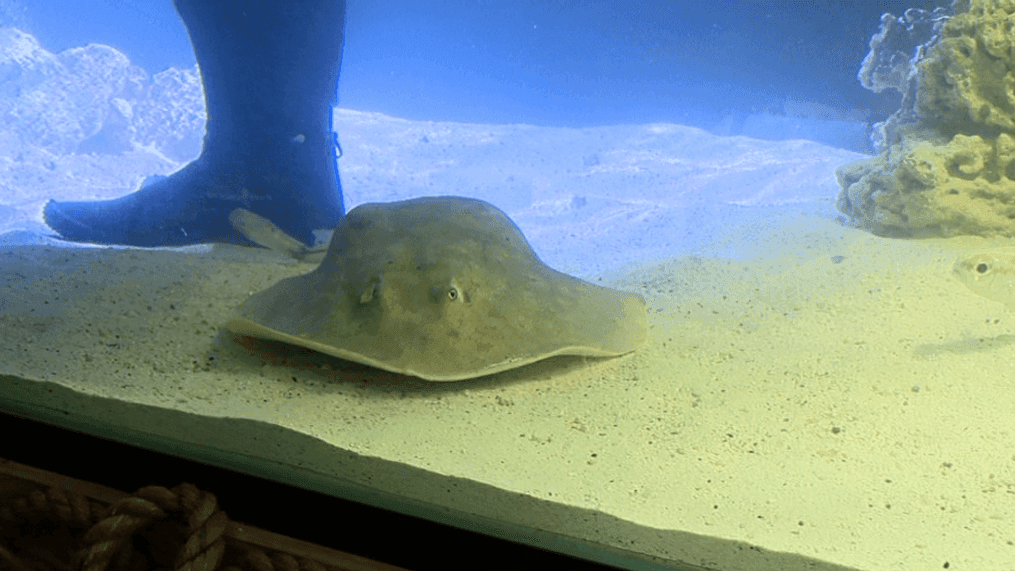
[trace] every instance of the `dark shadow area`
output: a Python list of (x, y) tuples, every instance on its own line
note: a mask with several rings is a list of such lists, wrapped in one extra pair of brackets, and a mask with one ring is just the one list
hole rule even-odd
[(23, 435), (19, 438), (6, 437), (0, 447), (0, 457), (79, 479), (98, 483), (127, 492), (149, 485), (175, 486), (183, 481), (216, 494), (220, 506), (231, 519), (295, 538), (414, 570), (536, 569), (603, 570), (612, 568), (465, 531), (404, 515), (334, 498), (231, 471), (217, 468), (6, 415), (0, 415), (0, 435)]

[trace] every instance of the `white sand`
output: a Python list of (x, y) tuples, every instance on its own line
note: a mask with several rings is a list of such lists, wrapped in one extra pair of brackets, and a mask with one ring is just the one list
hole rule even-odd
[(350, 205), (428, 194), (456, 194), (490, 200), (513, 216), (547, 262), (562, 270), (647, 296), (651, 328), (645, 348), (625, 357), (603, 360), (557, 359), (475, 381), (433, 384), (382, 373), (282, 345), (235, 338), (219, 329), (231, 310), (250, 292), (311, 267), (277, 259), (268, 252), (217, 246), (204, 253), (18, 246), (0, 249), (0, 375), (0, 409), (533, 544), (634, 567), (683, 563), (710, 569), (861, 569), (865, 570), (1010, 569), (1015, 556), (1015, 430), (1013, 320), (1003, 306), (975, 296), (950, 275), (959, 251), (988, 243), (977, 239), (892, 241), (843, 227), (834, 221), (834, 168), (857, 155), (811, 143), (718, 138), (695, 129), (666, 125), (581, 129), (417, 123), (345, 111), (339, 126), (346, 155), (339, 164)]

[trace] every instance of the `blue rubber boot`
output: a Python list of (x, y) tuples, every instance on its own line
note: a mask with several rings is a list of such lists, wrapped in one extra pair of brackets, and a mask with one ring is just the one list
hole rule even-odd
[(303, 0), (296, 2), (264, 0), (175, 0), (176, 8), (188, 30), (202, 74), (208, 115), (207, 129), (201, 156), (169, 177), (150, 177), (138, 191), (114, 200), (81, 202), (48, 202), (44, 210), (45, 222), (67, 240), (148, 247), (185, 245), (209, 242), (251, 243), (227, 221), (234, 208), (245, 208), (270, 220), (290, 235), (312, 246), (315, 229), (332, 229), (344, 215), (332, 122), (344, 35), (345, 0)]

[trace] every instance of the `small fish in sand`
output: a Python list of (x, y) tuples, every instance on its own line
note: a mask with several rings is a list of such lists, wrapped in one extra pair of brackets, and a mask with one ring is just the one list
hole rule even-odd
[(960, 258), (954, 266), (954, 271), (959, 280), (976, 293), (988, 299), (1002, 303), (1015, 311), (1015, 248), (999, 248), (971, 253)]
[(245, 209), (237, 208), (230, 213), (229, 220), (233, 227), (254, 243), (282, 254), (302, 261), (319, 263), (326, 252), (326, 248), (309, 248), (300, 241), (287, 234), (269, 220)]

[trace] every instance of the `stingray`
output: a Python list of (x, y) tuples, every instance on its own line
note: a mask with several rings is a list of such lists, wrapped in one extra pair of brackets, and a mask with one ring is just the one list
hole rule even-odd
[(485, 201), (458, 197), (426, 197), (397, 202), (363, 204), (349, 211), (336, 228), (321, 264), (311, 273), (285, 279), (245, 300), (225, 327), (238, 334), (281, 341), (384, 370), (432, 381), (456, 381), (500, 372), (559, 355), (615, 357), (635, 350), (646, 338), (646, 311), (643, 297), (595, 285), (549, 268), (537, 257), (520, 230), (503, 212)]

